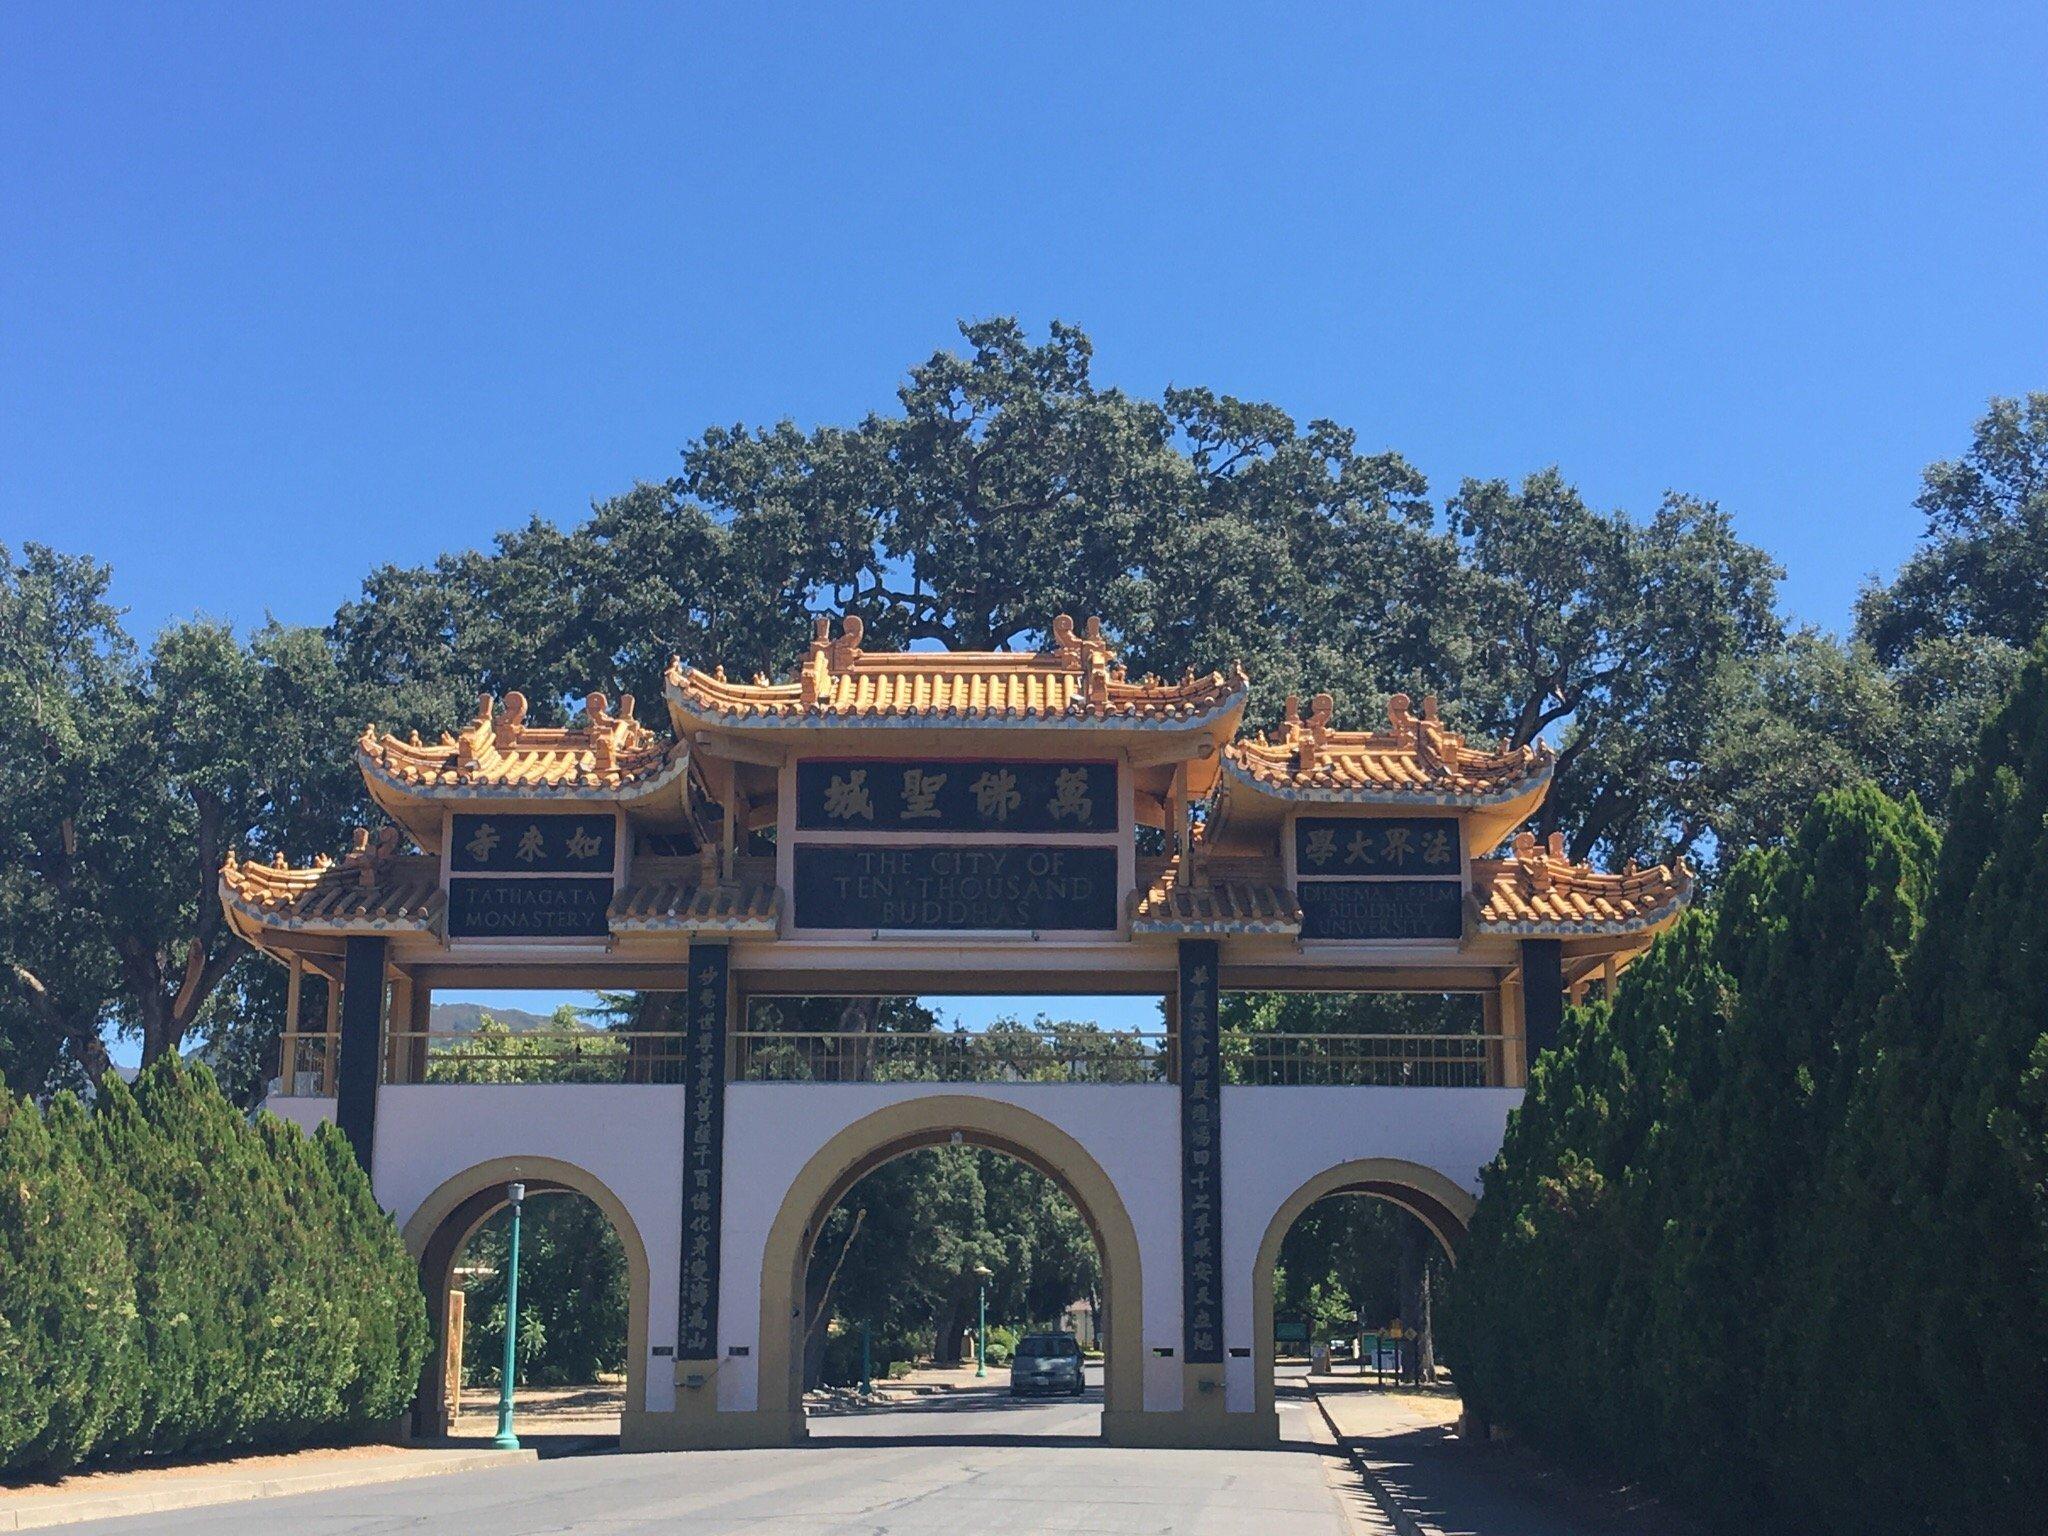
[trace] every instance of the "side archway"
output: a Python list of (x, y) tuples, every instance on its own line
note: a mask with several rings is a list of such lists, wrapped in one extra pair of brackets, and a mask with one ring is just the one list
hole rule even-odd
[(1340, 1163), (1308, 1180), (1282, 1203), (1265, 1229), (1255, 1259), (1252, 1281), (1253, 1319), (1254, 1405), (1261, 1422), (1269, 1421), (1275, 1410), (1275, 1272), (1282, 1243), (1298, 1218), (1320, 1199), (1348, 1193), (1379, 1198), (1409, 1211), (1431, 1230), (1454, 1265), (1477, 1201), (1472, 1195), (1436, 1169), (1401, 1159), (1369, 1158)]
[(585, 1195), (602, 1211), (619, 1238), (627, 1260), (628, 1277), (626, 1414), (629, 1419), (644, 1406), (650, 1278), (645, 1244), (623, 1201), (602, 1181), (576, 1165), (546, 1156), (517, 1156), (492, 1159), (463, 1170), (434, 1189), (406, 1221), (401, 1234), (407, 1250), (418, 1262), (435, 1340), (414, 1405), (413, 1433), (429, 1433), (437, 1402), (447, 1300), (456, 1260), (478, 1228), (507, 1203), (504, 1190), (513, 1181), (525, 1183), (529, 1196), (564, 1191)]
[(960, 1141), (1011, 1155), (1056, 1182), (1090, 1226), (1102, 1264), (1107, 1321), (1104, 1430), (1143, 1411), (1142, 1281), (1137, 1233), (1124, 1203), (1107, 1173), (1077, 1140), (1054, 1124), (1011, 1103), (987, 1098), (942, 1094), (913, 1096), (878, 1110), (840, 1131), (809, 1160), (791, 1183), (766, 1238), (761, 1287), (760, 1409), (798, 1438), (804, 1436), (803, 1387), (804, 1277), (819, 1230), (836, 1203), (868, 1172), (910, 1151)]

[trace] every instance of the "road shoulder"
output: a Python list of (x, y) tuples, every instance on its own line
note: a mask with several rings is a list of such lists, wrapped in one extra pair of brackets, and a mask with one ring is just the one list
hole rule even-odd
[(0, 1532), (27, 1531), (91, 1520), (168, 1512), (265, 1498), (367, 1486), (437, 1475), (527, 1464), (537, 1460), (537, 1452), (374, 1445), (245, 1456), (221, 1461), (79, 1473), (52, 1484), (0, 1487)]

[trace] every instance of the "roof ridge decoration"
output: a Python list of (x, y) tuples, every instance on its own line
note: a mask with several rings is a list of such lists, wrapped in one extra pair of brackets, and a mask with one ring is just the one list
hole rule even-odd
[(507, 691), (501, 712), (492, 693), (479, 694), (476, 716), (458, 735), (443, 731), (437, 743), (424, 743), (416, 730), (405, 741), (368, 724), (358, 741), (358, 757), (366, 773), (409, 794), (503, 792), (591, 794), (645, 786), (672, 778), (686, 755), (674, 752), (636, 716), (636, 701), (630, 693), (621, 695), (616, 710), (606, 692), (593, 690), (585, 696), (583, 718), (576, 726), (540, 727), (527, 724), (529, 705), (524, 693)]
[(1553, 831), (1544, 840), (1525, 830), (1513, 838), (1511, 858), (1473, 860), (1474, 901), (1481, 926), (1495, 932), (1520, 934), (1610, 932), (1642, 932), (1668, 926), (1691, 899), (1696, 875), (1682, 854), (1668, 864), (1643, 866), (1631, 858), (1619, 872), (1602, 872), (1570, 858), (1563, 832)]
[(1003, 723), (1167, 726), (1219, 721), (1240, 709), (1250, 686), (1242, 665), (1200, 676), (1191, 669), (1175, 684), (1152, 677), (1133, 680), (1114, 653), (1097, 617), (1078, 627), (1069, 614), (1054, 617), (1045, 649), (1030, 651), (870, 651), (864, 647), (865, 624), (859, 615), (845, 615), (836, 634), (830, 616), (816, 615), (810, 645), (793, 678), (783, 683), (759, 676), (750, 684), (732, 681), (721, 666), (708, 673), (674, 657), (665, 677), (667, 697), (680, 725), (684, 716), (731, 727), (842, 723), (865, 725)]
[(1236, 777), (1265, 792), (1295, 799), (1381, 803), (1487, 804), (1514, 799), (1541, 785), (1554, 769), (1554, 751), (1541, 740), (1519, 748), (1504, 739), (1491, 749), (1474, 747), (1443, 724), (1435, 695), (1424, 696), (1418, 715), (1407, 693), (1394, 693), (1387, 701), (1388, 727), (1382, 731), (1339, 730), (1333, 726), (1334, 700), (1328, 692), (1316, 693), (1304, 717), (1299, 694), (1289, 694), (1278, 731), (1232, 742), (1225, 750), (1225, 767)]
[(230, 913), (251, 920), (258, 926), (343, 933), (356, 932), (422, 931), (431, 927), (443, 903), (436, 858), (404, 854), (401, 830), (388, 824), (373, 835), (364, 827), (353, 828), (350, 848), (339, 862), (323, 853), (304, 866), (291, 866), (281, 851), (269, 862), (242, 859), (230, 848), (220, 869), (221, 896)]

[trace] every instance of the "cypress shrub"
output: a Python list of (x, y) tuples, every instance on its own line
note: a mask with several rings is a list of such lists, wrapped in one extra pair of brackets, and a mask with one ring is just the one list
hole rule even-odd
[(1783, 850), (1747, 853), (1729, 873), (1714, 911), (1689, 914), (1629, 971), (1612, 1008), (1584, 1009), (1535, 1071), (1487, 1182), (1453, 1292), (1470, 1357), (1461, 1380), (1478, 1407), (1557, 1455), (1668, 1488), (1733, 1527), (1772, 1523), (1793, 1505), (1784, 1425), (1789, 1403), (1809, 1394), (1816, 1210), (1830, 1181), (1834, 1146), (1875, 1027), (1891, 1007), (1927, 905), (1935, 840), (1920, 811), (1859, 787), (1822, 797)]
[(61, 1098), (46, 1116), (0, 1095), (0, 1471), (57, 1472), (83, 1459), (192, 1453), (360, 1435), (394, 1419), (409, 1402), (428, 1348), (427, 1319), (415, 1269), (344, 1139), (327, 1126), (313, 1139), (268, 1115), (251, 1124), (230, 1106), (207, 1070), (166, 1058), (129, 1086), (109, 1078), (92, 1113)]
[(1813, 1454), (1837, 1457), (1865, 1495), (1818, 1474), (1799, 1483), (1808, 1503), (1831, 1519), (1858, 1518), (1872, 1531), (2039, 1531), (2048, 1500), (2048, 636), (2035, 646), (2008, 700), (1983, 731), (1975, 760), (1956, 786), (1928, 920), (1900, 991), (1886, 1011), (1830, 1160), (1815, 1288), (1829, 1287), (1839, 1302), (1812, 1333), (1813, 1359), (1800, 1421)]
[(86, 1121), (75, 1101), (63, 1095), (47, 1116), (0, 1088), (0, 1469), (59, 1474), (93, 1451), (117, 1420), (138, 1385), (134, 1277), (125, 1248), (111, 1224), (80, 1143)]

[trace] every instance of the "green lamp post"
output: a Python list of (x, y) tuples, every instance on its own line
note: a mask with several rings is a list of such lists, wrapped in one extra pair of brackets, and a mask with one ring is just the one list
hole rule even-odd
[(525, 1191), (524, 1183), (514, 1182), (506, 1186), (511, 1216), (504, 1305), (505, 1311), (498, 1428), (493, 1443), (497, 1449), (519, 1450), (520, 1443), (514, 1430), (514, 1391), (518, 1305), (518, 1280), (521, 1216)]
[(972, 1272), (977, 1278), (979, 1286), (976, 1378), (986, 1377), (986, 1350), (987, 1338), (986, 1315), (986, 1285), (994, 1272), (978, 1260)]

